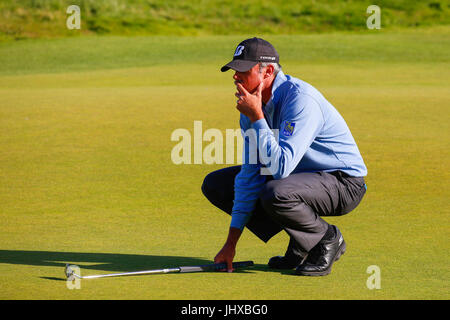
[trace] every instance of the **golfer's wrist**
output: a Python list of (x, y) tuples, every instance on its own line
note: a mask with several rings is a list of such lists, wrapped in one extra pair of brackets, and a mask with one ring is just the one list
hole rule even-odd
[(259, 120), (264, 119), (264, 115), (261, 111), (261, 113), (258, 113), (254, 115), (251, 117), (249, 117), (250, 121), (253, 123)]
[(230, 227), (229, 230), (229, 232), (225, 245), (226, 246), (236, 247), (236, 245), (242, 232), (240, 229), (234, 227)]

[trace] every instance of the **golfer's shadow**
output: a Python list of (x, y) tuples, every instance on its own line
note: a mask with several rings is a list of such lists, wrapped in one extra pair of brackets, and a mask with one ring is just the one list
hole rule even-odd
[[(67, 263), (78, 265), (85, 275), (89, 274), (85, 270), (120, 272), (124, 272), (176, 267), (181, 266), (203, 265), (212, 263), (212, 261), (193, 257), (147, 255), (104, 253), (59, 252), (58, 252), (48, 251), (0, 250), (0, 263), (36, 266), (40, 266), (61, 267), (61, 275)], [(50, 277), (40, 277), (51, 280), (66, 280), (66, 278)]]
[[(90, 270), (110, 272), (125, 272), (167, 268), (175, 268), (181, 266), (191, 266), (211, 264), (214, 261), (193, 257), (148, 255), (126, 254), (102, 253), (63, 252), (44, 251), (4, 250), (0, 250), (0, 263), (35, 266), (61, 267), (61, 275), (67, 263), (79, 266), (85, 276), (93, 272), (85, 271)], [(252, 267), (234, 270), (238, 273), (251, 273), (255, 271), (274, 272), (279, 272), (266, 267), (268, 265), (256, 264)], [(41, 276), (40, 278), (51, 280), (66, 280), (66, 277), (51, 277)]]

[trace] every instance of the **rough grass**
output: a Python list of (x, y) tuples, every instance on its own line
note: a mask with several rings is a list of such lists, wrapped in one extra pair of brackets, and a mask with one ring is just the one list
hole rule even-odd
[[(373, 3), (369, 0), (357, 1), (353, 0), (337, 2), (332, 0), (320, 1), (282, 1), (260, 0), (239, 1), (233, 0), (202, 0), (198, 1), (172, 0), (112, 0), (2, 0), (0, 4), (0, 39), (18, 39), (42, 37), (56, 37), (75, 36), (87, 34), (142, 35), (199, 35), (242, 34), (257, 31), (263, 34), (290, 34), (338, 31), (366, 31), (367, 7)], [(443, 25), (450, 24), (450, 3), (446, 0), (406, 1), (383, 0), (376, 3), (381, 8), (381, 28), (388, 29)], [(81, 30), (70, 30), (66, 29), (67, 7), (74, 4), (79, 5), (81, 10)]]

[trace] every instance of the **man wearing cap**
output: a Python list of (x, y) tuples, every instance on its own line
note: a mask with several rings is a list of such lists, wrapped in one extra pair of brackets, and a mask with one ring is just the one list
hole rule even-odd
[(367, 189), (364, 179), (367, 170), (354, 139), (344, 119), (316, 88), (303, 81), (285, 74), (281, 70), (278, 53), (269, 42), (258, 38), (243, 40), (237, 47), (232, 61), (221, 68), (222, 73), (232, 68), (235, 72), (233, 78), (236, 86), (237, 108), (240, 113), (240, 125), (244, 139), (243, 164), (212, 172), (205, 177), (202, 187), (203, 194), (216, 206), (231, 215), (231, 222), (226, 242), (214, 259), (216, 263), (225, 262), (230, 273), (238, 240), (245, 226), (265, 243), (282, 229), (286, 231), (290, 239), (285, 255), (272, 257), (267, 264), (273, 269), (295, 269), (296, 275), (319, 276), (330, 274), (333, 263), (346, 251), (346, 244), (339, 229), (323, 220), (321, 216), (338, 216), (348, 213), (359, 204)]

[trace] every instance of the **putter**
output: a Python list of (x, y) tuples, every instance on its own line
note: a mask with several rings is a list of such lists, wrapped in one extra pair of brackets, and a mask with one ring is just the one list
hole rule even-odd
[[(71, 265), (66, 264), (65, 270), (65, 274), (68, 280), (71, 281), (75, 280), (75, 278), (82, 279), (89, 279), (109, 277), (132, 276), (150, 274), (182, 273), (202, 272), (211, 271), (217, 271), (228, 268), (227, 267), (226, 263), (218, 263), (214, 264), (203, 265), (193, 266), (182, 266), (173, 268), (157, 269), (150, 270), (138, 271), (119, 273), (106, 274), (94, 275), (83, 276), (76, 274)], [(248, 267), (254, 265), (253, 261), (244, 261), (240, 262), (232, 262), (233, 269)]]

